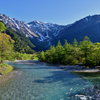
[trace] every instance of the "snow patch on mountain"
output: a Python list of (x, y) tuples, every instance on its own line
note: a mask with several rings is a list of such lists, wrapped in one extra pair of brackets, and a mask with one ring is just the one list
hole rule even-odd
[[(39, 35), (40, 39), (38, 40), (42, 41), (46, 41), (44, 40), (48, 41), (52, 40), (52, 38), (56, 37), (65, 27), (66, 26), (54, 24), (45, 22), (37, 21), (33, 21), (29, 23), (28, 23), (33, 30), (35, 30), (36, 34)], [(44, 39), (44, 37), (45, 37), (45, 38)]]
[(8, 17), (5, 15), (0, 14), (0, 20), (4, 22), (7, 26), (12, 28), (13, 30), (23, 33), (26, 37), (30, 38), (34, 38), (39, 41), (41, 42), (45, 42), (45, 41), (49, 42), (50, 41), (60, 33), (66, 26), (54, 24), (46, 22), (37, 21), (33, 21), (29, 23), (28, 24), (23, 21), (19, 21), (14, 18), (13, 19), (9, 17)]
[(6, 20), (5, 24), (9, 23), (8, 22), (8, 20)]
[(20, 29), (20, 26), (18, 25), (14, 19), (12, 19), (13, 23), (17, 26), (18, 29)]
[(41, 32), (40, 34), (37, 30), (36, 33), (38, 33), (39, 37), (40, 38), (37, 40), (42, 41), (46, 38), (42, 35), (41, 36)]

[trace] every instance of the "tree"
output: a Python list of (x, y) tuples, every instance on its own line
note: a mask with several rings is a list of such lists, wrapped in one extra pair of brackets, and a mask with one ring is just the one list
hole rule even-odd
[[(0, 64), (2, 64), (4, 59), (11, 59), (11, 55), (10, 55), (12, 51), (13, 47), (14, 40), (12, 40), (10, 36), (5, 33), (4, 33), (6, 28), (4, 24), (5, 23), (0, 22), (0, 60), (1, 60)], [(3, 33), (2, 34), (2, 32), (3, 32)]]
[(55, 60), (55, 47), (54, 46), (50, 46), (49, 50), (46, 50), (45, 55), (45, 61), (49, 63), (56, 63)]
[(74, 39), (73, 44), (73, 50), (72, 55), (79, 61), (81, 61), (81, 51), (79, 47), (78, 42), (76, 39)]
[(41, 61), (45, 61), (45, 58), (44, 51), (40, 52), (38, 55), (38, 59)]
[(78, 43), (76, 39), (74, 39), (73, 46), (73, 47), (77, 47), (78, 45)]
[(100, 64), (100, 43), (96, 42), (98, 43), (94, 43), (91, 54), (87, 57), (89, 67), (99, 66)]
[(80, 41), (80, 49), (82, 53), (81, 52), (81, 56), (84, 58), (84, 62), (87, 66), (88, 64), (88, 62), (87, 57), (91, 54), (92, 50), (93, 44), (87, 36), (86, 35), (81, 43)]
[[(77, 52), (73, 52), (77, 49), (74, 49), (73, 45), (69, 44), (68, 43), (66, 39), (65, 42), (65, 43), (63, 47), (64, 47), (64, 51), (63, 55), (62, 64), (70, 65), (74, 65), (78, 63), (77, 58), (75, 54)], [(75, 48), (77, 48), (76, 46)]]
[(0, 33), (0, 58), (1, 62), (0, 63), (2, 64), (4, 59), (9, 59), (10, 61), (11, 58), (11, 54), (13, 50), (13, 46), (14, 40), (12, 40), (10, 36), (5, 33)]
[(73, 51), (73, 48), (71, 44), (68, 44), (67, 40), (65, 40), (65, 43), (63, 47), (64, 47), (64, 50), (66, 54), (71, 55)]
[(60, 63), (63, 57), (63, 51), (64, 51), (62, 46), (59, 40), (58, 43), (56, 47), (55, 55), (56, 57), (55, 58), (58, 64), (59, 63)]

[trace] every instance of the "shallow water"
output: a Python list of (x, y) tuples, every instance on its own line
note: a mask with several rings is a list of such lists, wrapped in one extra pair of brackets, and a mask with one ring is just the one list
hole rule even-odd
[(18, 75), (18, 76), (11, 79), (5, 83), (0, 87), (0, 100), (100, 100), (100, 74), (92, 76), (88, 76), (80, 75), (73, 73), (68, 72), (70, 71), (64, 71), (64, 70), (57, 67), (55, 67), (45, 63), (35, 64), (36, 63), (30, 64), (20, 63), (16, 63), (12, 62), (14, 63), (8, 63), (14, 66), (15, 70), (16, 71), (21, 72), (21, 75)]

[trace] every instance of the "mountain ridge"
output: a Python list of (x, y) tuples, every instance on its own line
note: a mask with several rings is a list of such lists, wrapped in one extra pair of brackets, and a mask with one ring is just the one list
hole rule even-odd
[(54, 42), (60, 40), (63, 45), (64, 43), (64, 39), (65, 39), (70, 43), (72, 43), (74, 39), (74, 38), (78, 40), (78, 42), (82, 41), (85, 36), (88, 36), (92, 42), (100, 42), (100, 27), (99, 29), (100, 25), (100, 15), (95, 15), (91, 16), (88, 16), (84, 18), (77, 21), (67, 29), (67, 28), (61, 33), (56, 37), (55, 41), (52, 42), (52, 45), (54, 43), (55, 44), (56, 43), (57, 45), (57, 42)]
[(60, 25), (44, 22), (36, 21), (32, 21), (28, 23), (26, 23), (23, 21), (19, 21), (15, 18), (11, 19), (13, 18), (8, 17), (5, 15), (0, 14), (0, 20), (4, 22), (6, 25), (14, 30), (22, 33), (27, 37), (32, 38), (36, 38), (40, 41), (48, 40), (46, 41), (48, 41), (52, 38), (48, 35), (51, 35), (51, 32), (53, 36), (57, 36), (61, 30), (63, 30), (65, 26), (64, 25)]
[(26, 23), (23, 21), (18, 21), (18, 20), (14, 18), (12, 19), (9, 17), (8, 17), (5, 15), (0, 14), (0, 20), (4, 22), (9, 28), (11, 28), (16, 31), (20, 32), (26, 36), (26, 37), (30, 39), (33, 44), (35, 44), (35, 46), (41, 48), (38, 50), (44, 50), (48, 49), (51, 44), (54, 45), (56, 45), (59, 39), (63, 45), (64, 43), (64, 39), (66, 39), (69, 43), (73, 43), (72, 42), (74, 39), (75, 38), (79, 41), (83, 41), (81, 40), (85, 37), (83, 36), (87, 36), (94, 42), (100, 42), (100, 38), (99, 40), (100, 34), (100, 28), (99, 30), (100, 24), (99, 26), (100, 20), (100, 15), (86, 16), (86, 17), (74, 22), (74, 23), (66, 25), (61, 25), (44, 22), (34, 20), (36, 21), (34, 21), (28, 22), (30, 23)]

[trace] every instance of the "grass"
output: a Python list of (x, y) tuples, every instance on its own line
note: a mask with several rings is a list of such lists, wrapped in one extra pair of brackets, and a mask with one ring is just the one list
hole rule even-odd
[(0, 73), (2, 74), (6, 74), (12, 71), (13, 69), (14, 68), (10, 65), (6, 64), (1, 64), (0, 69)]

